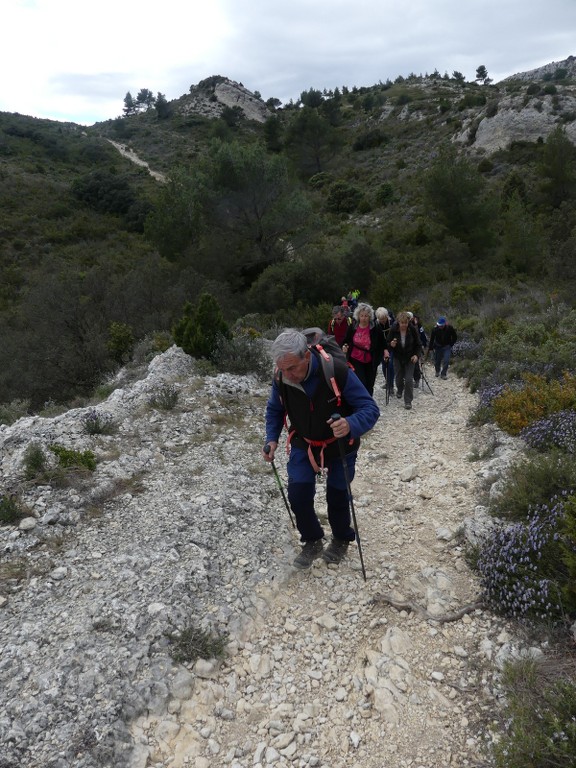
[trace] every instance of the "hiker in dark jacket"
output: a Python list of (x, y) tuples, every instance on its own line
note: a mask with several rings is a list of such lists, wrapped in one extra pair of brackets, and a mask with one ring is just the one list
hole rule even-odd
[(378, 368), (383, 359), (384, 339), (380, 328), (375, 321), (374, 311), (369, 304), (360, 302), (354, 312), (354, 321), (348, 330), (342, 348), (358, 377), (372, 396)]
[(409, 410), (412, 406), (413, 394), (413, 382), (414, 366), (418, 363), (422, 348), (419, 333), (410, 320), (408, 312), (400, 312), (395, 323), (391, 329), (388, 340), (388, 345), (394, 352), (394, 365), (396, 389), (396, 396), (400, 399), (404, 397), (405, 408)]
[[(422, 353), (428, 348), (428, 339), (425, 331), (422, 325), (420, 317), (417, 315), (413, 315), (411, 322), (418, 331), (422, 347)], [(414, 384), (417, 389), (421, 380), (421, 360), (419, 360), (414, 368)]]
[[(337, 397), (325, 378), (319, 359), (314, 351), (309, 348), (304, 333), (289, 329), (279, 335), (272, 345), (275, 374), (266, 410), (266, 444), (270, 452), (263, 451), (263, 456), (268, 462), (273, 461), (286, 416), (290, 452), (288, 463), (288, 498), (303, 545), (293, 564), (299, 568), (309, 568), (320, 555), (327, 563), (338, 563), (345, 556), (349, 543), (356, 540), (350, 513), (348, 491), (338, 440), (345, 441), (345, 458), (349, 480), (353, 480), (360, 437), (374, 426), (380, 415), (377, 404), (345, 361), (334, 358), (334, 371), (341, 397)], [(326, 499), (332, 540), (327, 549), (323, 548), (324, 531), (315, 512), (314, 500), (318, 476), (326, 476)], [(343, 417), (335, 421), (330, 417), (337, 412)]]
[(393, 359), (392, 351), (388, 347), (388, 337), (390, 329), (393, 323), (389, 311), (384, 307), (379, 307), (375, 310), (376, 324), (382, 334), (383, 353), (382, 364), (382, 371), (385, 381), (384, 386), (388, 388), (389, 395), (393, 394), (394, 389)]
[(447, 322), (445, 317), (440, 317), (432, 331), (430, 336), (429, 351), (433, 352), (436, 377), (440, 376), (442, 379), (446, 379), (451, 356), (452, 348), (457, 339), (457, 334), (455, 329)]

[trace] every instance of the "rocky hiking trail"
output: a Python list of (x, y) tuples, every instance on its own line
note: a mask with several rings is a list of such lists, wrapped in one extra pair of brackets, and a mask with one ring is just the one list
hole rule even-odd
[[(133, 767), (190, 766), (197, 768), (288, 766), (327, 768), (436, 768), (489, 765), (486, 749), (491, 740), (488, 724), (496, 717), (495, 659), (510, 646), (511, 636), (504, 622), (476, 606), (480, 586), (464, 559), (463, 527), (479, 502), (481, 472), (474, 458), (486, 433), (467, 426), (476, 398), (451, 371), (446, 381), (434, 378), (433, 367), (425, 368), (431, 388), (417, 390), (411, 412), (394, 396), (386, 406), (380, 373), (375, 392), (382, 418), (363, 442), (352, 489), (367, 576), (364, 582), (355, 545), (338, 567), (318, 560), (304, 573), (288, 566), (300, 546), (295, 531), (290, 546), (277, 545), (280, 579), (256, 587), (253, 618), (230, 641), (228, 655), (221, 663), (198, 661), (190, 676), (181, 678), (183, 693), (166, 716), (148, 715), (133, 723), (132, 734), (140, 747), (133, 756)], [(276, 506), (279, 524), (291, 529), (287, 512), (271, 472), (264, 480), (276, 486), (269, 503)], [(325, 521), (323, 490), (319, 485), (318, 508)], [(279, 455), (276, 465), (284, 480), (285, 466)]]
[[(480, 586), (465, 560), (466, 545), (490, 526), (482, 498), (496, 490), (504, 468), (512, 457), (514, 442), (490, 425), (477, 429), (467, 425), (477, 399), (453, 373), (443, 382), (426, 369), (434, 394), (420, 389), (409, 412), (396, 397), (386, 406), (380, 375), (375, 393), (382, 417), (363, 441), (352, 490), (368, 580), (363, 580), (356, 545), (338, 567), (317, 560), (309, 571), (296, 571), (291, 564), (300, 547), (271, 468), (261, 457), (268, 384), (250, 376), (202, 375), (193, 359), (176, 346), (120, 373), (110, 382), (111, 394), (95, 408), (115, 425), (109, 434), (88, 434), (83, 426), (95, 406), (73, 409), (53, 417), (29, 416), (0, 427), (0, 473), (3, 488), (17, 491), (28, 515), (14, 524), (0, 526), (0, 765), (4, 768), (432, 768), (486, 766), (491, 722), (498, 716), (498, 677), (503, 659), (524, 651), (507, 622), (476, 606)], [(97, 469), (57, 482), (22, 482), (26, 451), (34, 442), (50, 456), (52, 444), (94, 453)], [(177, 640), (189, 629), (228, 635), (224, 658), (174, 661)], [(162, 392), (177, 392), (176, 407), (165, 409), (150, 405)], [(279, 453), (275, 466), (285, 481), (285, 463)], [(323, 489), (319, 487), (318, 510), (325, 520)]]

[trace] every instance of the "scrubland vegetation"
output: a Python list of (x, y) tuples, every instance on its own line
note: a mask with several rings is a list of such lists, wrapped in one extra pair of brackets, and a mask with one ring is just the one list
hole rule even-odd
[[(566, 81), (482, 85), (436, 74), (426, 78), (412, 77), (365, 88), (304, 92), (300, 103), (272, 109), (265, 124), (247, 122), (233, 109), (212, 120), (162, 107), (86, 128), (4, 113), (0, 115), (0, 423), (11, 423), (24, 414), (98, 402), (106, 393), (106, 377), (120, 366), (140, 364), (175, 342), (203, 362), (204, 370), (269, 375), (260, 340), (272, 337), (283, 325), (326, 326), (332, 305), (352, 288), (373, 305), (418, 312), (429, 331), (439, 314), (446, 315), (460, 332), (453, 367), (480, 396), (473, 423), (493, 422), (525, 443), (525, 456), (509, 471), (503, 492), (491, 510), (499, 522), (499, 533), (474, 555), (486, 604), (547, 644), (558, 663), (544, 666), (532, 660), (509, 666), (502, 678), (507, 706), (495, 759), (498, 767), (572, 766), (576, 749), (576, 679), (571, 624), (576, 620), (576, 308), (576, 152), (561, 125), (574, 118), (561, 107)], [(544, 141), (518, 142), (487, 157), (450, 141), (465, 126), (497, 113), (500, 100), (511, 94), (552, 99), (559, 126)], [(93, 457), (55, 446), (51, 458), (32, 447), (26, 461), (27, 478), (47, 480), (48, 469), (93, 471)], [(120, 156), (107, 139), (125, 143), (169, 179), (164, 185)], [(0, 488), (0, 523), (11, 524), (24, 513), (14, 495)], [(94, 411), (84, 426), (89, 435), (113, 428)], [(158, 392), (150, 407), (173, 409), (177, 392)]]

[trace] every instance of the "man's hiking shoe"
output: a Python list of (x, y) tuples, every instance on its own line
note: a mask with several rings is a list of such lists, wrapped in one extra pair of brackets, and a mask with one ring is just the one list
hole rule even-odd
[(314, 542), (306, 542), (302, 548), (301, 552), (295, 559), (293, 563), (296, 568), (301, 569), (307, 569), (311, 567), (314, 560), (321, 556), (323, 552), (323, 541), (321, 539)]
[(399, 400), (400, 399), (403, 397), (403, 393), (401, 391), (397, 391), (396, 396)]
[(405, 409), (410, 410), (412, 407), (413, 406), (409, 403), (406, 403), (405, 405)]
[(344, 558), (347, 552), (349, 544), (348, 540), (341, 540), (334, 538), (332, 538), (331, 542), (327, 548), (323, 551), (322, 556), (323, 560), (327, 563), (337, 564)]
[(445, 380), (446, 378), (447, 380), (447, 375), (444, 373), (442, 373), (440, 377), (440, 378)]

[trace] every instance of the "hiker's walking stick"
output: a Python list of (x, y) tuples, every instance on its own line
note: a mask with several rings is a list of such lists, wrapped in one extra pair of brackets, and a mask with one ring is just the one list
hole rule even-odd
[[(348, 468), (342, 437), (338, 441), (339, 449), (346, 483), (350, 510), (359, 553), (362, 572), (364, 580), (365, 582), (367, 580), (363, 557), (359, 532), (355, 512), (351, 487), (351, 483), (349, 477)], [(341, 418), (340, 414), (336, 413), (331, 415), (332, 421), (337, 421)]]
[(385, 405), (389, 405), (390, 393), (390, 384), (389, 380), (390, 374), (390, 357), (385, 362)]
[[(271, 463), (274, 474), (278, 485), (287, 510), (292, 524), (293, 528), (297, 528), (296, 527), (283, 486), (278, 472), (273, 459), (272, 458)], [(264, 447), (264, 453), (268, 455), (270, 453), (271, 447), (268, 443)]]
[(423, 381), (426, 385), (430, 391), (431, 394), (434, 395), (434, 393), (432, 389), (424, 372), (424, 366), (419, 363), (421, 375)]

